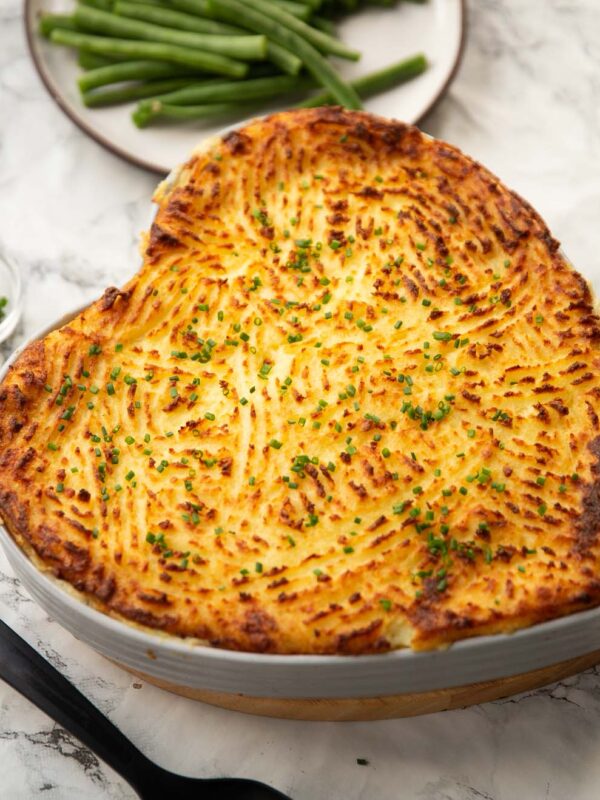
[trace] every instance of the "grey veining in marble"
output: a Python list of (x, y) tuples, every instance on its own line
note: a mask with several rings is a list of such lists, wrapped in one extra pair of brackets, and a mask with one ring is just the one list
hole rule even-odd
[[(0, 615), (91, 698), (146, 753), (165, 767), (197, 776), (227, 774), (256, 777), (272, 783), (297, 800), (400, 800), (596, 800), (600, 795), (600, 672), (595, 669), (541, 690), (483, 706), (419, 718), (371, 723), (315, 724), (245, 717), (178, 698), (135, 680), (72, 638), (30, 600), (0, 555)], [(541, 212), (575, 264), (600, 290), (600, 4), (597, 0), (471, 0), (469, 40), (462, 68), (447, 97), (423, 123), (424, 130), (453, 142), (486, 164)], [(25, 315), (11, 346), (64, 311), (97, 295), (107, 284), (123, 282), (136, 268), (138, 233), (148, 220), (148, 201), (156, 179), (120, 161), (83, 136), (51, 102), (28, 61), (21, 21), (21, 0), (0, 0), (0, 250), (10, 253), (22, 266), (25, 285)], [(0, 798), (63, 800), (123, 800), (134, 797), (128, 787), (93, 755), (4, 684), (0, 683)]]

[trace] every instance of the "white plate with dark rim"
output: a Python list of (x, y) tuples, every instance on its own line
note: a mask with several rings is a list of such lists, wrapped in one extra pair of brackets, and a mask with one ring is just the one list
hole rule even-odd
[[(363, 52), (359, 63), (337, 62), (344, 76), (350, 78), (369, 72), (419, 52), (427, 56), (431, 66), (421, 76), (388, 92), (368, 100), (365, 105), (368, 111), (412, 123), (418, 122), (444, 94), (458, 68), (464, 45), (466, 18), (466, 0), (430, 0), (426, 3), (400, 2), (393, 8), (371, 7), (344, 20), (338, 27), (344, 41)], [(74, 50), (53, 45), (37, 33), (37, 19), (42, 12), (65, 13), (73, 8), (74, 0), (25, 0), (25, 25), (30, 52), (37, 70), (48, 91), (65, 113), (86, 133), (107, 149), (138, 166), (163, 175), (185, 159), (200, 139), (214, 134), (222, 128), (222, 123), (187, 123), (183, 125), (161, 124), (140, 131), (133, 124), (129, 116), (134, 106), (130, 104), (101, 109), (87, 109), (80, 100), (76, 82), (79, 71)], [(272, 105), (272, 110), (279, 110), (281, 106)]]

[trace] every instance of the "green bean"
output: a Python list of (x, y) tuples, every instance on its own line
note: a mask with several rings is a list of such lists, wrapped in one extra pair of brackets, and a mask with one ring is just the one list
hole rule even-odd
[[(302, 67), (302, 61), (287, 49), (269, 39), (267, 46), (267, 58), (284, 72), (291, 75), (297, 75), (300, 71)], [(208, 0), (170, 0), (171, 5), (181, 11), (205, 18), (214, 18), (208, 7)]]
[(83, 92), (111, 84), (130, 81), (150, 80), (158, 78), (172, 78), (184, 76), (190, 76), (190, 68), (162, 62), (146, 60), (128, 61), (109, 65), (90, 70), (82, 75), (78, 80), (79, 89)]
[[(135, 60), (140, 60), (139, 54), (131, 55), (125, 55), (103, 56), (84, 50), (80, 50), (78, 54), (78, 64), (85, 69), (94, 69), (101, 66), (107, 66), (111, 64), (115, 64)], [(79, 32), (85, 35), (83, 31)]]
[(60, 28), (70, 30), (78, 30), (74, 17), (72, 15), (43, 13), (39, 20), (38, 27), (39, 33), (48, 39), (53, 29)]
[[(302, 67), (302, 61), (288, 50), (274, 42), (269, 40), (267, 44), (267, 58), (284, 72), (290, 75), (297, 75), (300, 71)], [(169, 0), (170, 5), (183, 12), (206, 19), (211, 19), (215, 16), (209, 11), (207, 0)], [(231, 29), (231, 33), (246, 33), (245, 29), (232, 25), (226, 25)], [(153, 2), (162, 2), (162, 0), (153, 0)], [(133, 0), (138, 3), (141, 0)]]
[(357, 8), (358, 4), (358, 0), (325, 0), (319, 10), (324, 15), (330, 16), (332, 15), (337, 16), (354, 12)]
[(208, 4), (208, 0), (169, 0), (170, 4), (179, 10), (206, 18), (212, 18), (215, 16), (209, 11)]
[(112, 10), (112, 0), (79, 0), (82, 4), (91, 7), (101, 10), (108, 11)]
[(317, 10), (321, 7), (322, 3), (322, 0), (296, 0), (294, 1), (299, 2), (309, 6), (313, 11)]
[(246, 35), (244, 30), (213, 20), (203, 18), (167, 8), (135, 2), (122, 2), (118, 0), (114, 7), (114, 13), (124, 17), (136, 19), (176, 29), (199, 33), (223, 35)]
[(264, 33), (271, 39), (288, 49), (301, 59), (309, 71), (320, 84), (329, 91), (340, 104), (352, 109), (361, 108), (360, 99), (353, 88), (343, 80), (334, 69), (313, 46), (293, 31), (280, 24), (270, 16), (260, 13), (253, 3), (252, 7), (236, 0), (209, 0), (210, 7), (219, 17), (231, 21), (233, 17), (250, 29)]
[(169, 105), (191, 105), (246, 101), (264, 99), (306, 88), (308, 81), (291, 76), (278, 76), (231, 82), (217, 81), (210, 84), (200, 84), (162, 95), (155, 94), (152, 100), (158, 100)]
[(267, 46), (267, 56), (269, 60), (287, 74), (292, 75), (298, 75), (302, 68), (302, 60), (284, 47), (274, 42), (269, 39)]
[(309, 20), (312, 15), (312, 10), (310, 6), (299, 2), (295, 2), (295, 0), (268, 0), (268, 2), (276, 5), (284, 10), (289, 14), (290, 14), (305, 22)]
[(180, 47), (176, 45), (135, 40), (137, 41), (78, 33), (72, 31), (56, 29), (51, 34), (51, 40), (55, 43), (86, 50), (97, 54), (125, 58), (134, 57), (139, 60), (154, 60), (180, 64), (194, 68), (199, 71), (217, 73), (236, 78), (243, 78), (248, 73), (248, 64), (218, 57), (214, 54), (198, 51), (188, 47)]
[(192, 33), (166, 28), (149, 23), (117, 16), (117, 15), (81, 6), (77, 6), (74, 16), (78, 25), (93, 32), (124, 38), (166, 43), (197, 49), (220, 59), (225, 63), (234, 58), (245, 60), (263, 60), (266, 56), (266, 38), (262, 36), (221, 36)]
[[(421, 74), (427, 67), (426, 57), (422, 54), (418, 54), (354, 80), (350, 83), (362, 99), (384, 91)], [(307, 108), (330, 104), (336, 101), (329, 92), (321, 92), (300, 103), (298, 107)]]
[[(272, 64), (268, 62), (256, 62), (251, 64), (248, 72), (244, 79), (244, 80), (267, 77), (283, 77), (280, 70)], [(221, 82), (224, 79), (220, 78)]]
[[(236, 116), (245, 107), (239, 103), (230, 103), (189, 106), (172, 106), (155, 100), (151, 107), (144, 109), (138, 109), (131, 115), (136, 126), (140, 128), (146, 127), (152, 121), (162, 119), (168, 119), (180, 121), (200, 120), (229, 115)], [(252, 104), (249, 108), (256, 108)]]
[(95, 90), (82, 92), (82, 99), (85, 106), (89, 108), (97, 108), (126, 103), (150, 97), (158, 93), (173, 91), (191, 84), (198, 79), (190, 78), (173, 78), (160, 81), (153, 81), (116, 88)]
[(78, 65), (85, 70), (90, 70), (118, 63), (113, 59), (101, 56), (88, 52), (84, 50), (80, 50), (78, 54)]
[(334, 23), (330, 20), (324, 17), (317, 15), (313, 15), (310, 22), (311, 26), (312, 26), (332, 36), (336, 36), (336, 27)]
[(358, 6), (358, 0), (333, 0), (333, 2), (325, 2), (322, 7), (323, 13), (337, 14), (344, 13), (350, 13), (356, 10)]
[(321, 52), (334, 55), (351, 60), (360, 60), (360, 53), (349, 48), (337, 39), (311, 27), (287, 12), (281, 7), (267, 0), (253, 0), (252, 9), (270, 16), (272, 20), (291, 30)]
[[(309, 82), (305, 80), (294, 80), (284, 76), (259, 79), (242, 82), (233, 82), (215, 81), (201, 85), (196, 84), (161, 96), (157, 94), (153, 95), (153, 100), (158, 100), (168, 105), (203, 104), (237, 100), (241, 97), (245, 100), (257, 100), (305, 88)], [(423, 54), (418, 54), (354, 80), (351, 85), (363, 99), (393, 87), (422, 73), (427, 67), (427, 60)], [(314, 96), (301, 103), (298, 107), (312, 107), (332, 102), (331, 96), (324, 92)]]

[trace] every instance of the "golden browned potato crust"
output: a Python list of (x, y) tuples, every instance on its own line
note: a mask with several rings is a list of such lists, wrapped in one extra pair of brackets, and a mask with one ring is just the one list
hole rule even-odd
[(122, 290), (112, 288), (72, 322), (25, 349), (0, 387), (0, 509), (8, 530), (42, 568), (65, 580), (101, 610), (141, 625), (226, 648), (278, 653), (367, 653), (405, 646), (431, 649), (468, 636), (512, 630), (599, 603), (600, 434), (599, 325), (586, 282), (568, 265), (538, 214), (485, 169), (452, 147), (403, 124), (334, 108), (283, 113), (259, 120), (204, 147), (157, 196), (159, 210), (146, 242), (143, 268)]

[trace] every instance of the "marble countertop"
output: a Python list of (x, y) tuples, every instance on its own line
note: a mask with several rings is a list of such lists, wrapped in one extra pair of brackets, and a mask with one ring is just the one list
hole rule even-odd
[[(306, 723), (247, 717), (175, 697), (132, 678), (65, 632), (30, 599), (0, 554), (0, 615), (99, 706), (147, 755), (168, 769), (198, 776), (233, 774), (264, 779), (297, 800), (364, 798), (368, 800), (595, 800), (600, 794), (600, 671), (595, 669), (543, 689), (482, 706), (412, 719), (362, 723)], [(427, 132), (453, 142), (483, 162), (539, 209), (575, 264), (600, 290), (600, 6), (596, 0), (471, 0), (469, 38), (461, 71), (446, 97), (421, 125)], [(98, 295), (107, 284), (123, 282), (136, 268), (138, 234), (148, 220), (148, 201), (156, 179), (106, 153), (71, 124), (50, 100), (29, 62), (22, 29), (22, 0), (0, 0), (0, 249), (21, 264), (25, 287), (25, 312), (21, 323), (4, 352), (59, 314)], [(94, 755), (0, 681), (0, 797), (23, 800), (40, 796), (52, 800), (133, 799), (133, 792)]]

